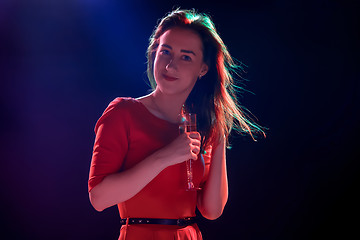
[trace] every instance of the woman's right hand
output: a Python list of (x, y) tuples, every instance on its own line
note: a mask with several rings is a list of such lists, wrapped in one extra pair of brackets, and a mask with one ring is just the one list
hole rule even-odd
[(158, 153), (163, 160), (164, 167), (166, 167), (180, 163), (190, 159), (197, 160), (197, 156), (200, 152), (201, 138), (200, 134), (197, 132), (185, 132), (180, 135), (172, 142), (168, 145), (161, 149)]

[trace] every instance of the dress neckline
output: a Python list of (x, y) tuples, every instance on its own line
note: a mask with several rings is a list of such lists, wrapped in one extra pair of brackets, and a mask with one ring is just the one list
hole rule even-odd
[(145, 112), (151, 117), (157, 121), (159, 121), (165, 123), (169, 125), (178, 127), (180, 125), (177, 123), (173, 123), (164, 119), (161, 118), (155, 115), (141, 102), (137, 99), (133, 98), (133, 99), (137, 104), (138, 102), (138, 105), (142, 107), (144, 111)]

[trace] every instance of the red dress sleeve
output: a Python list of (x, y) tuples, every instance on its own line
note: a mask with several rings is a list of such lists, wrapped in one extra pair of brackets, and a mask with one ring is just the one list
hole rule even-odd
[(88, 184), (88, 190), (89, 192), (108, 175), (118, 172), (122, 166), (128, 150), (129, 135), (128, 118), (128, 111), (126, 111), (126, 101), (121, 98), (117, 98), (110, 103), (96, 124), (95, 129), (95, 133), (96, 135), (90, 169)]

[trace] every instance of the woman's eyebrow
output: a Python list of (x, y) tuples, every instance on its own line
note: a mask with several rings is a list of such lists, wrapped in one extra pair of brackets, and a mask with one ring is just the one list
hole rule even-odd
[[(193, 51), (189, 50), (186, 50), (182, 49), (179, 51), (186, 53), (193, 54), (195, 57), (196, 55)], [(169, 45), (165, 44), (161, 44), (162, 47), (164, 47), (168, 48), (172, 50), (172, 47)]]
[(197, 55), (192, 51), (190, 50), (183, 50), (182, 48), (181, 52), (192, 54), (195, 56)]

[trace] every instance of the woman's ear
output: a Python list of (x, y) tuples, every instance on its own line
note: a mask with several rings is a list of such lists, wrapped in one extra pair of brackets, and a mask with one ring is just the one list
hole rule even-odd
[(205, 74), (206, 76), (207, 71), (208, 73), (208, 69), (209, 69), (207, 64), (203, 63), (202, 68), (201, 66), (201, 70), (199, 76), (200, 80)]

